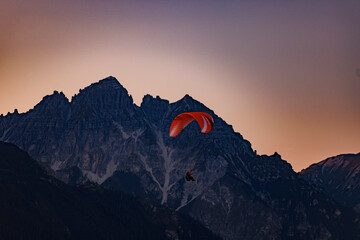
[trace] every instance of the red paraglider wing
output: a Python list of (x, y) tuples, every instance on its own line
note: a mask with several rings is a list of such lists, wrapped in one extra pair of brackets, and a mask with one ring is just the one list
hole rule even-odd
[(179, 114), (173, 121), (170, 128), (170, 133), (168, 134), (172, 137), (173, 137), (177, 136), (185, 127), (193, 121), (196, 120), (200, 126), (201, 130), (202, 133), (206, 133), (210, 132), (214, 124), (213, 119), (208, 113), (202, 112), (187, 112), (185, 113)]

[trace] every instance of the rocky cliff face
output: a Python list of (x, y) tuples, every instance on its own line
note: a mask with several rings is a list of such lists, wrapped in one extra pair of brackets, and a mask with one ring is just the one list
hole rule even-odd
[(353, 208), (360, 213), (360, 153), (357, 154), (345, 154), (332, 157), (312, 165), (306, 169), (303, 170), (299, 173), (306, 179), (315, 185), (338, 201), (346, 206)]
[[(140, 107), (133, 104), (132, 98), (116, 79), (109, 77), (84, 89), (69, 102), (62, 93), (56, 93), (43, 99), (35, 108), (24, 114), (10, 114), (0, 119), (0, 132), (1, 140), (16, 143), (41, 162), (57, 177), (68, 183), (75, 183), (89, 179), (111, 189), (119, 189), (138, 195), (153, 199), (167, 206), (189, 214), (226, 239), (286, 239), (290, 238), (303, 239), (334, 239), (346, 236), (350, 239), (357, 237), (358, 225), (355, 213), (342, 207), (298, 177), (289, 164), (276, 153), (271, 156), (258, 156), (247, 141), (229, 125), (204, 105), (187, 95), (179, 101), (171, 103), (158, 97), (145, 96)], [(207, 134), (202, 134), (194, 121), (180, 134), (175, 138), (169, 138), (169, 130), (171, 122), (176, 115), (188, 111), (202, 111), (211, 114), (215, 122), (213, 130)], [(187, 170), (192, 170), (196, 179), (196, 183), (189, 183), (184, 180), (184, 175)]]
[(48, 175), (44, 171), (28, 154), (12, 144), (0, 142), (0, 198), (1, 202), (0, 211), (0, 231), (1, 239), (155, 239), (197, 239), (220, 239), (198, 223), (189, 217), (181, 215), (171, 210), (152, 202), (132, 197), (120, 192), (113, 192), (104, 189), (95, 184), (87, 184), (75, 186), (69, 186)]

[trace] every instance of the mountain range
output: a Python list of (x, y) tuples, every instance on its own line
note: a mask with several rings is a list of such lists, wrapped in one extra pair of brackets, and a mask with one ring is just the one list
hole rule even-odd
[[(55, 91), (26, 113), (20, 114), (16, 111), (0, 118), (0, 140), (14, 143), (27, 152), (43, 166), (50, 174), (69, 184), (75, 185), (90, 180), (106, 188), (153, 200), (163, 205), (189, 215), (217, 234), (226, 239), (359, 239), (359, 216), (355, 211), (338, 203), (300, 175), (294, 172), (291, 166), (276, 153), (270, 156), (256, 154), (250, 143), (210, 109), (188, 95), (173, 103), (159, 97), (145, 96), (140, 106), (135, 104), (125, 88), (114, 77), (108, 77), (83, 89), (69, 101), (62, 92)], [(193, 122), (175, 138), (168, 137), (171, 122), (178, 114), (189, 111), (208, 112), (214, 119), (214, 128), (209, 134), (202, 134), (197, 124)], [(187, 170), (193, 171), (196, 183), (185, 182), (184, 176)]]

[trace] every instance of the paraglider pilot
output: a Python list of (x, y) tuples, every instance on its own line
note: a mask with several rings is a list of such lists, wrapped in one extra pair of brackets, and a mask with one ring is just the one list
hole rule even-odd
[[(169, 134), (170, 137), (175, 137), (187, 126), (193, 121), (196, 120), (200, 127), (202, 133), (209, 133), (213, 127), (214, 123), (214, 121), (210, 114), (209, 114), (205, 112), (185, 112), (176, 116), (172, 122), (170, 127)], [(196, 181), (193, 177), (191, 172), (187, 171), (186, 176), (186, 181)]]
[(195, 181), (195, 180), (192, 175), (192, 173), (188, 171), (186, 174), (186, 180), (189, 181)]

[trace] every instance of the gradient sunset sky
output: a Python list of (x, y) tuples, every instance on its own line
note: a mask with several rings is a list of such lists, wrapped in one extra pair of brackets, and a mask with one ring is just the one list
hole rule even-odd
[(56, 1), (34, 0), (30, 1), (2, 0), (0, 6), (0, 114), (7, 114), (16, 108), (21, 112), (26, 112), (54, 90), (63, 91), (69, 99), (81, 88), (111, 75), (117, 78), (133, 97), (136, 104), (140, 105), (143, 96), (148, 93), (175, 102), (187, 94), (203, 103), (250, 141), (259, 154), (272, 154), (276, 151), (298, 171), (314, 163), (339, 153), (360, 153), (360, 0), (341, 1), (323, 0), (313, 1), (217, 1), (213, 0), (193, 1), (116, 1), (72, 0)]

